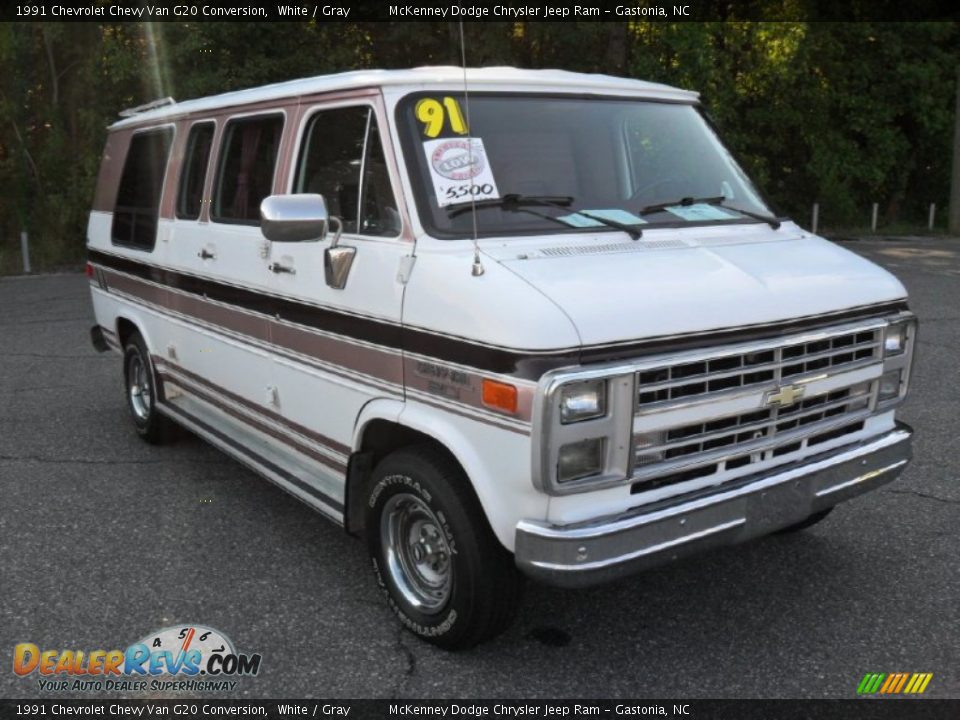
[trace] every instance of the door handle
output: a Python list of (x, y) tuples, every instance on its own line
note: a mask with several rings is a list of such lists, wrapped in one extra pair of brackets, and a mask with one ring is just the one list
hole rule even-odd
[(292, 275), (296, 273), (295, 269), (291, 266), (287, 266), (276, 263), (271, 263), (267, 268), (276, 274), (284, 273)]
[(216, 254), (211, 252), (204, 248), (198, 253), (198, 257), (204, 260), (210, 260), (216, 258)]

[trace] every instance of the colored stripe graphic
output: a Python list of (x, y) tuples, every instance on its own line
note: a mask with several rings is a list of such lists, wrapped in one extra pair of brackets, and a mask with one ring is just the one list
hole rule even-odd
[(932, 673), (918, 673), (913, 675), (905, 690), (906, 693), (916, 694), (923, 693), (932, 678)]
[(904, 685), (908, 678), (908, 673), (901, 673), (900, 678), (895, 687), (890, 691), (896, 693), (900, 693)]
[(896, 683), (899, 679), (899, 674), (895, 673), (888, 675), (886, 680), (880, 688), (879, 692), (885, 694), (890, 692), (891, 687), (895, 686)]
[(866, 688), (873, 674), (867, 672), (861, 682), (857, 688), (857, 694), (862, 694), (866, 692)]
[(919, 694), (924, 692), (932, 679), (933, 673), (866, 673), (857, 687), (857, 694)]

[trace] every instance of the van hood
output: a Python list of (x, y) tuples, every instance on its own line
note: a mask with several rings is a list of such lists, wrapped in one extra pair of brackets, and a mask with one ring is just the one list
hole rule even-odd
[(523, 242), (522, 246), (505, 244), (484, 251), (549, 298), (572, 320), (584, 346), (772, 323), (906, 298), (905, 288), (892, 274), (851, 252), (787, 222), (778, 231), (766, 226), (744, 225), (646, 233), (640, 241), (612, 241), (612, 234), (559, 242), (555, 235), (548, 244)]

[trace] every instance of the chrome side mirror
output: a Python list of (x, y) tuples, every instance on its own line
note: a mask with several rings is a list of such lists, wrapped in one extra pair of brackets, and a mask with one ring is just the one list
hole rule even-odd
[(341, 289), (345, 287), (356, 251), (355, 247), (339, 246), (342, 224), (339, 218), (329, 215), (323, 195), (317, 194), (270, 195), (262, 201), (260, 206), (262, 234), (271, 242), (316, 242), (325, 238), (332, 223), (335, 227), (335, 233), (328, 248), (324, 251), (324, 271), (327, 285), (335, 289)]
[(326, 236), (330, 219), (324, 198), (318, 194), (292, 194), (290, 195), (274, 195), (264, 198), (260, 205), (261, 223), (261, 233), (272, 242), (301, 242), (320, 241)]

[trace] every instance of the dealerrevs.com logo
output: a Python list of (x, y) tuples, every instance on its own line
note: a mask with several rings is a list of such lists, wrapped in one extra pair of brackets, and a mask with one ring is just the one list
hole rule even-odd
[(243, 677), (256, 676), (260, 669), (262, 655), (238, 653), (227, 636), (212, 628), (196, 624), (165, 628), (149, 634), (124, 650), (75, 650), (42, 649), (34, 643), (20, 643), (14, 647), (13, 672), (22, 677), (36, 676), (39, 689), (43, 691), (91, 692), (188, 691), (233, 691)]

